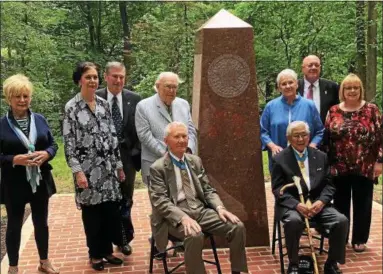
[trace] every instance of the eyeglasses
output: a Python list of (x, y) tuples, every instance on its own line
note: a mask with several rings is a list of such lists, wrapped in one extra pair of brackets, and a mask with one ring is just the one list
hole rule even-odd
[(360, 90), (360, 86), (345, 86), (344, 89), (345, 90), (349, 91), (354, 90)]
[(176, 85), (164, 85), (165, 88), (171, 90), (169, 89), (177, 90), (178, 88), (178, 86)]
[(303, 133), (299, 134), (293, 134), (292, 137), (293, 138), (297, 139), (302, 138), (303, 139), (307, 137), (308, 137), (308, 133)]
[(305, 65), (309, 68), (313, 68), (312, 67), (318, 68), (321, 67), (321, 64), (319, 63), (312, 63)]

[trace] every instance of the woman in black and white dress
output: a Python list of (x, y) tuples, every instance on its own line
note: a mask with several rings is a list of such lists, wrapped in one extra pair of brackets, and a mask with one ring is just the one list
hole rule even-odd
[(96, 65), (90, 62), (81, 62), (76, 68), (73, 74), (73, 80), (80, 88), (80, 92), (66, 104), (63, 130), (66, 160), (74, 175), (76, 204), (82, 211), (82, 216), (92, 268), (99, 271), (104, 269), (104, 258), (111, 264), (122, 264), (122, 260), (112, 255), (113, 251), (112, 242), (118, 242), (121, 235), (119, 210), (119, 202), (122, 197), (119, 183), (125, 179), (119, 152), (117, 136), (107, 101), (95, 95), (99, 82), (98, 72)]

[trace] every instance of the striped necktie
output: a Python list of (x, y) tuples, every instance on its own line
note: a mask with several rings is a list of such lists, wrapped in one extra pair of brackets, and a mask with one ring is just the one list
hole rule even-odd
[(309, 84), (311, 85), (309, 86), (306, 98), (312, 100), (313, 100), (313, 90), (314, 86), (313, 84)]
[(185, 195), (186, 200), (189, 207), (193, 209), (196, 209), (198, 206), (196, 199), (195, 191), (194, 190), (191, 184), (191, 182), (186, 168), (185, 163), (182, 160), (178, 162), (180, 162), (181, 166), (185, 167), (185, 168), (181, 169), (180, 167), (181, 174), (182, 184)]

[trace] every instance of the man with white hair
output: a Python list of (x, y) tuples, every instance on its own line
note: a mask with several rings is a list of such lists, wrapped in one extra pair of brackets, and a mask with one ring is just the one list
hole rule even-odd
[(159, 74), (154, 87), (156, 94), (141, 101), (137, 106), (135, 118), (136, 131), (142, 147), (141, 158), (141, 172), (144, 183), (148, 186), (149, 169), (150, 165), (156, 160), (164, 155), (166, 151), (166, 145), (164, 142), (164, 130), (167, 125), (173, 121), (178, 121), (183, 123), (187, 126), (189, 134), (188, 151), (192, 153), (196, 152), (197, 143), (196, 134), (196, 130), (191, 118), (189, 102), (176, 96), (180, 80), (178, 75), (172, 72), (163, 72)]
[[(288, 274), (299, 274), (298, 263), (299, 240), (305, 227), (304, 217), (310, 218), (319, 224), (320, 226), (329, 231), (329, 247), (328, 258), (323, 269), (325, 274), (338, 274), (342, 273), (338, 266), (338, 263), (345, 264), (345, 249), (348, 226), (348, 219), (331, 206), (331, 201), (335, 192), (335, 188), (332, 182), (327, 158), (326, 154), (318, 150), (308, 146), (310, 133), (308, 123), (301, 121), (294, 121), (288, 126), (286, 135), (290, 145), (274, 157), (274, 162), (272, 172), (272, 190), (276, 200), (276, 207), (275, 212), (277, 220), (281, 220), (284, 224), (285, 239), (289, 262)], [(296, 187), (287, 188), (281, 196), (280, 192), (281, 188), (285, 185), (293, 182), (293, 176), (297, 176), (301, 178), (300, 182), (303, 192), (305, 202), (310, 198), (312, 206), (301, 203)]]
[(164, 141), (169, 151), (150, 167), (150, 177), (149, 194), (152, 205), (152, 212), (151, 219), (153, 234), (158, 250), (164, 251), (168, 241), (168, 235), (184, 241), (185, 251), (184, 255), (187, 274), (202, 274), (206, 273), (202, 257), (202, 251), (204, 243), (204, 232), (224, 237), (228, 240), (230, 251), (230, 257), (232, 273), (248, 272), (245, 247), (245, 227), (238, 217), (226, 210), (215, 189), (210, 186), (208, 177), (203, 167), (201, 159), (197, 156), (187, 153), (188, 143), (188, 128), (181, 122), (172, 122), (166, 127)]

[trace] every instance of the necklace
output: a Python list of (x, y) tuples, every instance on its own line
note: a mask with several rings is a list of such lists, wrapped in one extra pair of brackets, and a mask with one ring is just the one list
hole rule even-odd
[(96, 107), (96, 103), (94, 100), (91, 102), (87, 102), (87, 104), (91, 110), (93, 112), (94, 112)]

